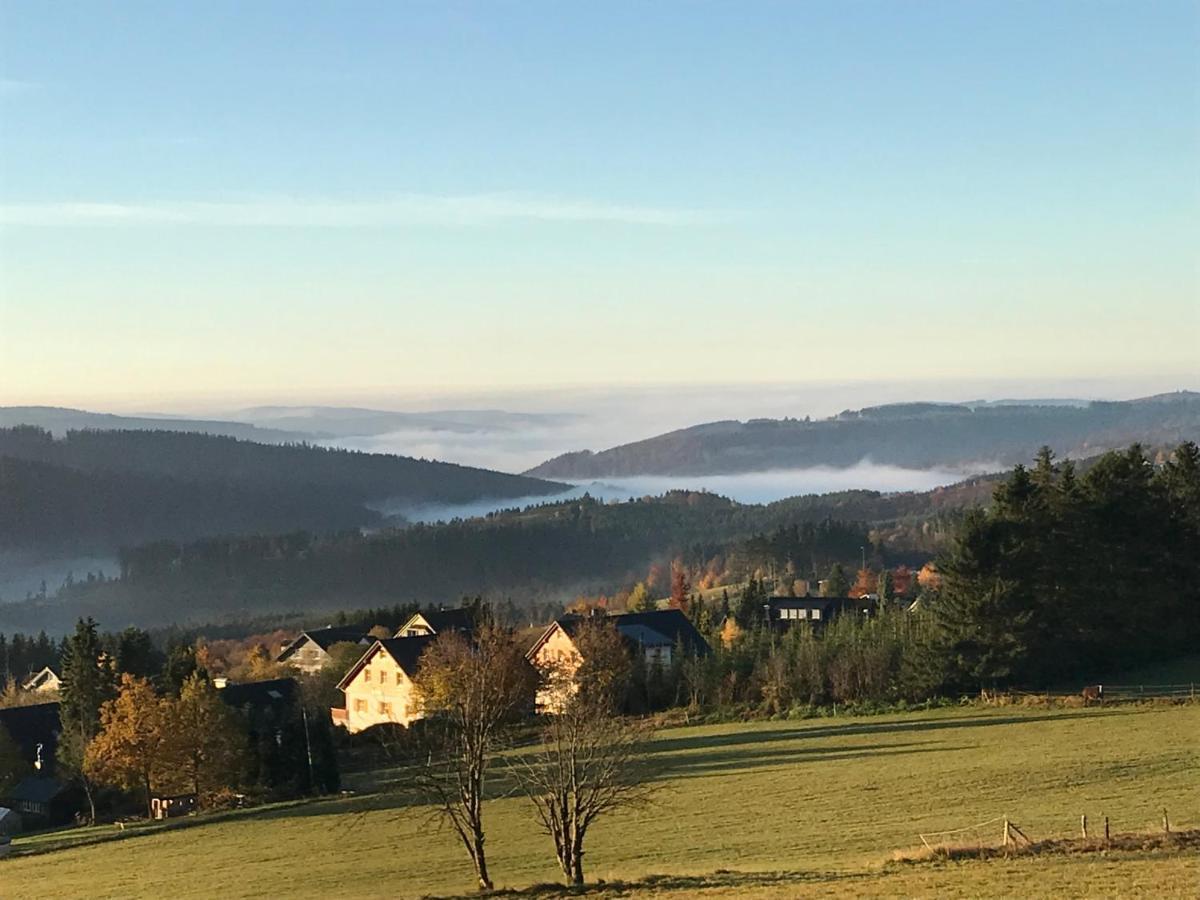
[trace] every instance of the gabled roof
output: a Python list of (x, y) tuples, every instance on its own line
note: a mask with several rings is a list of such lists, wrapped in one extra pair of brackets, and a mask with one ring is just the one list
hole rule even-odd
[(338, 684), (339, 689), (344, 690), (364, 667), (369, 664), (378, 652), (386, 652), (409, 678), (414, 678), (418, 671), (422, 654), (437, 638), (433, 635), (414, 637), (377, 639), (348, 671)]
[(48, 665), (40, 671), (30, 676), (22, 685), (22, 690), (28, 691), (37, 689), (44, 684), (49, 682), (60, 683), (61, 679)]
[(343, 642), (354, 643), (360, 643), (370, 639), (365, 630), (358, 626), (329, 626), (324, 628), (304, 631), (281, 652), (276, 661), (283, 662), (307, 643), (311, 642), (327, 653), (334, 644)]
[(438, 634), (450, 631), (472, 633), (475, 629), (475, 622), (470, 609), (464, 608), (457, 609), (417, 612), (398, 629), (395, 636), (399, 637), (404, 631), (411, 627), (419, 620), (423, 621), (430, 629), (433, 634)]
[(631, 626), (644, 626), (666, 637), (671, 644), (682, 644), (686, 652), (698, 655), (707, 655), (711, 650), (707, 642), (683, 612), (679, 608), (632, 613), (624, 613), (610, 617), (618, 629), (624, 633)]
[[(677, 609), (668, 609), (634, 613), (625, 613), (603, 617), (602, 621), (611, 623), (626, 640), (637, 646), (646, 647), (671, 646), (682, 644), (685, 652), (701, 656), (709, 654), (711, 649), (706, 641), (682, 611)], [(527, 653), (526, 657), (531, 660), (556, 630), (561, 630), (572, 639), (582, 622), (587, 621), (583, 616), (569, 615), (557, 619), (549, 625)]]
[(237, 708), (249, 707), (255, 711), (288, 706), (293, 703), (297, 695), (297, 683), (290, 677), (238, 684), (230, 683), (219, 691), (220, 698), (228, 705)]

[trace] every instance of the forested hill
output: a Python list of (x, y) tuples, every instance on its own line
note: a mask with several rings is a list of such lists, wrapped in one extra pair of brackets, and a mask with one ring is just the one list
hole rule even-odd
[(1080, 405), (960, 404), (909, 403), (847, 411), (828, 419), (814, 421), (791, 419), (716, 422), (692, 427), (595, 453), (586, 451), (565, 454), (536, 467), (525, 474), (576, 480), (639, 475), (709, 475), (821, 466), (848, 467), (866, 459), (874, 463), (920, 468), (986, 464), (999, 468), (1030, 459), (1041, 446), (1048, 445), (1061, 457), (1083, 458), (1138, 442), (1151, 447), (1173, 446), (1184, 440), (1200, 440), (1200, 393), (1183, 391), (1130, 401), (1089, 403)]
[[(578, 593), (616, 590), (646, 577), (652, 566), (669, 573), (672, 561), (681, 561), (697, 574), (719, 572), (733, 579), (761, 565), (782, 566), (790, 562), (823, 574), (835, 562), (856, 566), (872, 526), (886, 525), (888, 536), (902, 535), (893, 548), (881, 545), (877, 551), (892, 561), (919, 562), (951, 531), (961, 508), (987, 498), (993, 486), (984, 478), (931, 492), (886, 495), (864, 490), (794, 498), (763, 506), (743, 505), (709, 493), (680, 492), (629, 502), (603, 503), (589, 497), (500, 512), (478, 519), (365, 534), (351, 532), (323, 537), (300, 533), (269, 537), (213, 538), (190, 542), (162, 541), (121, 551), (119, 580), (77, 583), (48, 598), (0, 605), (0, 631), (68, 627), (77, 615), (92, 615), (114, 627), (256, 618), (284, 612), (315, 612), (412, 602), (425, 603), (456, 602), (461, 596), (481, 594), (497, 600), (509, 598), (525, 610), (535, 603), (560, 603)], [(756, 534), (774, 534), (766, 545), (745, 543)]]
[(301, 444), (266, 445), (219, 436), (169, 431), (71, 431), (58, 440), (41, 428), (0, 429), (0, 548), (25, 548), (52, 552), (114, 550), (119, 546), (163, 538), (183, 540), (218, 534), (276, 533), (303, 529), (320, 533), (378, 523), (379, 517), (367, 505), (388, 500), (395, 504), (456, 504), (486, 498), (544, 496), (562, 491), (563, 486), (538, 479), (404, 457), (319, 448)]

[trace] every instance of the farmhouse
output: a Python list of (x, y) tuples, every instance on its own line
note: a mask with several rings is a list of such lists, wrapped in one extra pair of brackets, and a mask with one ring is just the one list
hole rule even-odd
[(475, 621), (472, 610), (464, 608), (457, 609), (419, 612), (415, 614), (396, 631), (394, 638), (402, 638), (428, 636), (453, 631), (468, 635), (475, 632)]
[(61, 679), (50, 667), (46, 667), (37, 673), (31, 676), (22, 684), (21, 689), (26, 691), (52, 693), (59, 691), (61, 684)]
[(346, 674), (337, 687), (345, 693), (345, 709), (331, 709), (334, 723), (346, 727), (350, 733), (356, 733), (372, 726), (385, 723), (409, 724), (423, 716), (413, 682), (418, 670), (421, 656), (436, 638), (430, 635), (376, 640), (353, 667)]
[(364, 630), (356, 626), (338, 627), (328, 626), (324, 628), (303, 632), (290, 643), (283, 647), (276, 661), (280, 663), (286, 663), (307, 674), (313, 674), (321, 670), (329, 660), (329, 650), (336, 643), (368, 644), (372, 639)]
[[(648, 665), (670, 666), (676, 648), (680, 648), (686, 655), (699, 656), (707, 655), (712, 649), (680, 609), (668, 609), (608, 616), (606, 620), (614, 625), (632, 652), (641, 654)], [(577, 616), (567, 616), (556, 620), (546, 628), (525, 656), (543, 675), (553, 670), (569, 675), (575, 671), (583, 661), (573, 638), (584, 618)], [(553, 688), (542, 687), (537, 694), (537, 705), (540, 710), (552, 709), (561, 698), (556, 698)]]

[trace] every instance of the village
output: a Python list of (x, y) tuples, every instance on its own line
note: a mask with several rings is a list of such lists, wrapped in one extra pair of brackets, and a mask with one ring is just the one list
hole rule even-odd
[[(227, 709), (246, 742), (257, 746), (266, 734), (300, 772), (277, 775), (271, 789), (258, 797), (314, 793), (337, 787), (336, 741), (327, 726), (355, 736), (380, 726), (409, 726), (428, 715), (417, 681), (426, 652), (440, 636), (453, 635), (471, 643), (488, 612), (479, 602), (455, 608), (431, 607), (415, 612), (392, 632), (352, 625), (333, 625), (305, 630), (277, 648), (270, 665), (259, 667), (274, 677), (236, 681), (225, 674), (200, 670), (210, 694)], [(544, 626), (521, 629), (524, 657), (537, 684), (528, 715), (562, 709), (564, 688), (584, 661), (573, 637), (582, 623), (600, 619), (615, 629), (650, 698), (622, 698), (622, 709), (644, 712), (687, 703), (687, 693), (678, 683), (667, 690), (665, 680), (681, 681), (683, 665), (712, 656), (712, 643), (730, 648), (750, 626), (780, 635), (797, 626), (818, 630), (842, 616), (870, 618), (886, 606), (901, 614), (915, 608), (919, 576), (903, 567), (881, 579), (893, 595), (881, 603), (878, 593), (826, 597), (827, 581), (787, 580), (786, 594), (768, 596), (763, 581), (739, 589), (759, 608), (739, 617), (720, 605), (697, 594), (660, 600), (647, 610), (611, 612), (586, 602)], [(0, 834), (59, 827), (92, 819), (88, 792), (58, 762), (63, 728), (58, 697), (64, 688), (62, 674), (49, 665), (23, 678), (0, 711), (0, 746), (11, 745), (0, 802)], [(118, 821), (140, 808), (149, 818), (162, 819), (192, 814), (212, 805), (253, 802), (250, 792), (239, 791), (238, 772), (228, 770), (229, 783), (176, 792), (157, 790), (145, 759), (135, 763), (141, 778), (113, 777), (96, 819)], [(101, 650), (95, 664), (118, 689), (134, 682)], [(311, 701), (328, 694), (328, 683), (336, 686), (337, 701), (324, 708), (324, 721)], [(145, 685), (127, 693), (142, 704), (163, 702)], [(864, 571), (854, 586), (874, 585), (881, 576)], [(919, 575), (926, 585), (935, 584), (936, 570), (930, 565)], [(101, 710), (101, 721), (114, 721), (120, 693), (111, 699), (112, 720)], [(314, 774), (314, 735), (319, 736), (316, 757), (325, 779)], [(290, 726), (299, 717), (301, 728)]]

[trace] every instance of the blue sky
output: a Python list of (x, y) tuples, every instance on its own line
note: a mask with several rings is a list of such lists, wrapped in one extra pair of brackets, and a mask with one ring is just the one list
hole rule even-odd
[(201, 397), (285, 401), (424, 389), (474, 391), (568, 384), (806, 382), (853, 378), (951, 384), (963, 378), (1172, 378), (1195, 388), (1200, 367), (1200, 67), (1200, 13), (1195, 3), (305, 3), (3, 4), (0, 32), (0, 403), (168, 406)]

